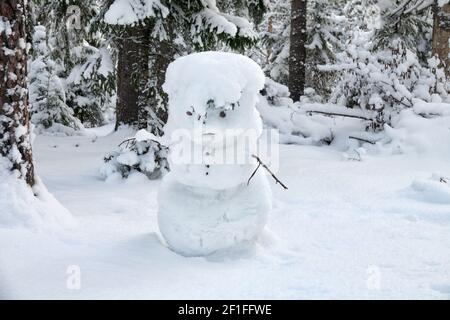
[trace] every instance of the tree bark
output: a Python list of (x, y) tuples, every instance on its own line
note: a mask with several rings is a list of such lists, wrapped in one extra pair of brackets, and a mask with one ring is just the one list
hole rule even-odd
[(139, 110), (143, 103), (143, 98), (149, 78), (149, 71), (148, 67), (149, 59), (149, 34), (148, 27), (142, 26), (136, 26), (134, 27), (127, 27), (119, 40), (119, 49), (117, 73), (117, 95), (116, 118), (116, 129), (123, 124), (138, 127), (140, 121), (139, 119), (142, 114)]
[(299, 101), (301, 96), (304, 94), (306, 61), (306, 50), (305, 46), (307, 41), (307, 27), (306, 23), (307, 17), (307, 0), (291, 0), (291, 22), (290, 45), (289, 70), (289, 87), (293, 101)]
[(152, 39), (151, 52), (150, 77), (150, 81), (148, 85), (149, 95), (145, 111), (147, 113), (147, 117), (143, 118), (147, 130), (158, 136), (163, 135), (163, 126), (166, 124), (168, 116), (168, 99), (167, 94), (163, 91), (162, 87), (165, 81), (166, 72), (169, 65), (173, 60), (174, 55), (172, 43), (169, 39), (163, 40)]
[(35, 181), (30, 134), (30, 129), (28, 107), (28, 95), (26, 79), (27, 73), (26, 28), (25, 29), (26, 10), (24, 0), (0, 0), (0, 121), (0, 156), (4, 157), (10, 170), (18, 172), (19, 178), (24, 179), (30, 186), (34, 185)]
[(118, 70), (118, 96), (116, 112), (116, 129), (122, 124), (128, 125), (142, 129), (146, 129), (159, 137), (163, 134), (163, 127), (167, 121), (168, 115), (167, 106), (168, 102), (168, 98), (162, 89), (165, 80), (165, 76), (168, 65), (173, 61), (173, 48), (170, 38), (171, 38), (169, 29), (169, 39), (165, 40), (156, 39), (151, 37), (150, 32), (151, 28), (147, 26), (128, 27), (120, 41), (119, 49)]
[(441, 8), (435, 0), (434, 7), (434, 14), (433, 33), (432, 46), (433, 54), (438, 56), (444, 68), (446, 76), (449, 77), (450, 75), (450, 57), (449, 59), (450, 49), (449, 43), (450, 35), (450, 4), (446, 4), (443, 6)]

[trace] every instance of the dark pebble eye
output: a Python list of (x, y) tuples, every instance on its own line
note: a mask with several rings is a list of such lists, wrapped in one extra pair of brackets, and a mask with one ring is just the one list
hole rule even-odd
[(189, 116), (192, 116), (194, 114), (190, 111), (188, 111), (185, 113)]
[(223, 111), (221, 111), (219, 115), (220, 115), (221, 118), (225, 118), (226, 117), (226, 113)]

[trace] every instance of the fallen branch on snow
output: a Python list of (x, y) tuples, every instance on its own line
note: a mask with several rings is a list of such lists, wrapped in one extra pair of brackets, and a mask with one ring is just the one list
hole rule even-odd
[(353, 136), (349, 136), (349, 139), (352, 139), (367, 143), (374, 145), (377, 143), (374, 141), (372, 141), (365, 139)]
[(373, 121), (373, 119), (357, 115), (340, 113), (330, 112), (321, 111), (309, 110), (310, 111), (305, 111), (307, 114), (311, 116), (313, 113), (318, 114), (320, 114), (328, 116), (338, 116), (354, 118), (360, 119), (368, 121)]

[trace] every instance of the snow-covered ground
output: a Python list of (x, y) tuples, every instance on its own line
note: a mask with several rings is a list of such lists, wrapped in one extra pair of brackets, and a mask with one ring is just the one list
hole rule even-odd
[[(38, 173), (49, 190), (78, 220), (78, 227), (70, 231), (49, 233), (13, 228), (0, 228), (0, 298), (79, 298), (210, 299), (217, 298), (240, 299), (379, 298), (450, 298), (450, 188), (429, 179), (434, 171), (450, 174), (450, 159), (416, 155), (364, 156), (363, 161), (348, 161), (341, 152), (329, 147), (282, 145), (280, 151), (281, 156), (279, 177), (290, 187), (287, 192), (271, 182), (274, 195), (274, 208), (271, 213), (268, 229), (257, 248), (205, 258), (185, 258), (170, 251), (160, 240), (156, 217), (158, 181), (150, 181), (138, 173), (125, 180), (102, 181), (98, 171), (104, 155), (131, 133), (126, 131), (105, 135), (110, 127), (94, 131), (99, 137), (61, 137), (37, 136), (34, 148)], [(67, 280), (74, 265), (80, 267), (82, 287), (78, 290), (67, 289)]]

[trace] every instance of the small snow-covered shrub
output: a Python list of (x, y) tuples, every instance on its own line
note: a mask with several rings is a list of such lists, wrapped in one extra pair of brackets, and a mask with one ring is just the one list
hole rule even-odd
[(122, 142), (117, 149), (111, 152), (104, 157), (104, 164), (101, 170), (101, 174), (105, 179), (119, 173), (121, 177), (126, 178), (133, 172), (140, 172), (146, 175), (149, 179), (154, 180), (159, 178), (169, 171), (169, 164), (167, 159), (168, 153), (168, 147), (162, 145), (158, 138), (145, 130), (140, 130), (135, 136)]

